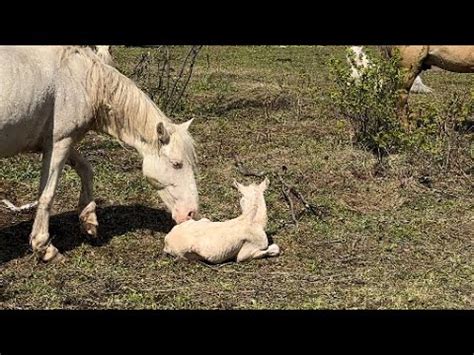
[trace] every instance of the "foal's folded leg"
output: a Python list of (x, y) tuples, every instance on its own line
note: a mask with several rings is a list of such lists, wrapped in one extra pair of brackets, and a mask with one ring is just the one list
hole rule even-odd
[(245, 243), (239, 252), (237, 256), (237, 262), (241, 262), (246, 261), (251, 259), (255, 259), (267, 257), (271, 257), (279, 255), (280, 251), (278, 245), (274, 244), (270, 245), (269, 247), (262, 250), (255, 245), (250, 243)]

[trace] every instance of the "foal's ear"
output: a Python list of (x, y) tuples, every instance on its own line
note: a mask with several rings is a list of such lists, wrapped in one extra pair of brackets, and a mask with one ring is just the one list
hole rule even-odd
[(259, 185), (259, 186), (261, 190), (261, 191), (265, 191), (268, 187), (270, 182), (269, 181), (268, 177), (265, 177), (264, 181)]
[(179, 125), (186, 130), (188, 130), (190, 126), (194, 119), (195, 118), (191, 118), (191, 119)]
[(243, 186), (234, 179), (233, 180), (233, 186), (236, 187), (240, 192)]
[(169, 143), (170, 137), (170, 136), (167, 129), (165, 127), (163, 123), (164, 122), (159, 122), (157, 126), (157, 133), (159, 141), (163, 144), (165, 144)]

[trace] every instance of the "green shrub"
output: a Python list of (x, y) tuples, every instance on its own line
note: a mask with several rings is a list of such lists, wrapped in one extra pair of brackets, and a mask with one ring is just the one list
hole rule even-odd
[[(398, 92), (403, 74), (397, 65), (399, 58), (396, 54), (389, 60), (373, 55), (368, 51), (367, 56), (371, 64), (368, 68), (361, 68), (360, 77), (355, 79), (351, 77), (351, 68), (346, 61), (332, 58), (330, 64), (330, 72), (335, 85), (330, 94), (337, 118), (349, 121), (352, 127), (353, 143), (376, 154), (379, 164), (384, 162), (383, 158), (392, 153), (406, 153), (418, 160), (422, 160), (429, 165), (435, 165), (443, 170), (456, 169), (463, 172), (472, 170), (473, 154), (472, 132), (474, 111), (474, 95), (457, 92), (438, 102), (418, 104), (411, 116), (411, 127), (409, 131), (403, 129), (397, 116), (396, 108), (398, 97)], [(354, 60), (354, 54), (348, 50), (348, 57)]]
[[(330, 73), (336, 87), (331, 93), (331, 98), (338, 116), (350, 121), (353, 131), (354, 142), (359, 145), (376, 153), (381, 157), (399, 149), (401, 137), (403, 133), (396, 111), (396, 104), (398, 97), (397, 91), (400, 84), (401, 74), (397, 64), (398, 58), (394, 57), (388, 61), (366, 53), (371, 65), (367, 68), (360, 68), (360, 76), (357, 80), (351, 77), (351, 69), (347, 62), (332, 58), (330, 65)], [(348, 56), (353, 60), (354, 54), (348, 51)]]

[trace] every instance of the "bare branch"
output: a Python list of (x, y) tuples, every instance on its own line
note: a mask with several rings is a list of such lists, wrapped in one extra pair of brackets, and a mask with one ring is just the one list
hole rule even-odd
[(296, 227), (298, 227), (298, 221), (295, 214), (293, 201), (292, 200), (289, 194), (290, 190), (280, 174), (278, 174), (279, 179), (282, 185), (281, 186), (281, 190), (290, 208), (290, 211), (292, 219)]
[(198, 54), (202, 47), (203, 46), (198, 46), (192, 48), (193, 54), (190, 63), (188, 74), (185, 82), (177, 98), (176, 99), (174, 104), (170, 112), (173, 112), (176, 107), (178, 103), (181, 99), (183, 95), (185, 90), (187, 87), (191, 77), (195, 62)]

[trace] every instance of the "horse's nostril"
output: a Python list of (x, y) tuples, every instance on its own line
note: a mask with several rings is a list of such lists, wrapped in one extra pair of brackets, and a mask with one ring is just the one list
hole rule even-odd
[(190, 211), (188, 214), (188, 219), (193, 219), (195, 217), (196, 213), (196, 211)]

